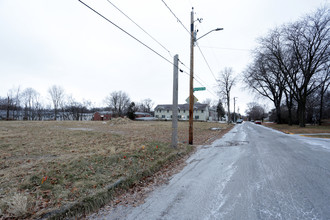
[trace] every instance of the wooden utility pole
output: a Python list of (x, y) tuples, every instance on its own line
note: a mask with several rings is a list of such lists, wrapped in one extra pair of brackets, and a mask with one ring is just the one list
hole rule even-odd
[(235, 110), (235, 106), (236, 98), (238, 97), (234, 97), (234, 124), (236, 121), (236, 115)]
[(174, 58), (173, 80), (173, 96), (172, 115), (172, 146), (173, 148), (177, 148), (178, 138), (178, 55), (175, 55)]
[(193, 78), (194, 70), (193, 72), (194, 64), (194, 45), (195, 41), (194, 30), (194, 14), (193, 9), (192, 7), (191, 16), (191, 33), (190, 52), (190, 79), (189, 106), (189, 144), (192, 145), (193, 143), (193, 108), (194, 104), (193, 87)]

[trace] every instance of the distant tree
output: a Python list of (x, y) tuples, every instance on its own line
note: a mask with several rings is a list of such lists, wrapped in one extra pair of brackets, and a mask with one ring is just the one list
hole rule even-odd
[(328, 118), (329, 120), (330, 116), (330, 91), (328, 90), (324, 95), (324, 105), (323, 114), (323, 118)]
[(324, 104), (324, 97), (326, 93), (327, 92), (330, 85), (330, 65), (326, 65), (325, 69), (324, 70), (324, 75), (322, 79), (321, 77), (321, 86), (318, 93), (319, 99), (320, 100), (319, 117), (318, 122), (320, 126), (322, 124)]
[(265, 110), (262, 106), (255, 102), (251, 102), (247, 104), (247, 108), (248, 107), (245, 113), (249, 118), (251, 120), (263, 120), (263, 119), (265, 116)]
[(230, 93), (232, 88), (235, 84), (236, 83), (236, 79), (233, 75), (233, 69), (231, 68), (225, 67), (220, 73), (219, 77), (217, 81), (219, 85), (219, 93), (224, 96), (227, 102), (227, 110), (228, 118), (227, 122), (229, 125), (230, 119)]
[(137, 107), (136, 107), (134, 102), (131, 102), (129, 106), (128, 105), (127, 113), (127, 117), (131, 119), (131, 120), (135, 120), (136, 116), (135, 113), (137, 111)]
[[(86, 113), (90, 111), (88, 110), (91, 105), (91, 102), (86, 100), (85, 100), (82, 102), (80, 102), (76, 100), (71, 96), (69, 96), (67, 100), (67, 104), (66, 105), (65, 110), (67, 113), (67, 119), (74, 120), (83, 120), (83, 116), (85, 112)], [(100, 111), (99, 109), (95, 110), (94, 108), (92, 112), (99, 111)]]
[(59, 86), (54, 85), (48, 89), (48, 92), (52, 101), (54, 109), (54, 120), (57, 120), (58, 111), (60, 106), (63, 105), (64, 98), (65, 98), (64, 94), (64, 90), (63, 88)]
[(211, 108), (212, 100), (208, 98), (209, 99), (206, 99), (201, 103), (206, 104), (207, 104), (209, 108), (210, 106)]
[(110, 95), (106, 97), (105, 101), (116, 116), (124, 116), (130, 103), (130, 99), (126, 92), (120, 91), (115, 91), (110, 94)]
[(138, 107), (139, 111), (146, 112), (150, 113), (154, 104), (154, 102), (149, 98), (142, 100)]
[(6, 114), (6, 119), (9, 120), (10, 116), (10, 110), (14, 109), (13, 108), (13, 99), (9, 97), (11, 96), (7, 95), (7, 99), (6, 97), (4, 104), (5, 102)]
[[(21, 94), (21, 90), (19, 86), (18, 88), (14, 88), (9, 90), (7, 94), (6, 100), (7, 100), (6, 108), (7, 114), (6, 116), (7, 120), (11, 118), (12, 119), (17, 119), (19, 116), (19, 112), (21, 108), (20, 106)], [(12, 112), (12, 116), (10, 118), (10, 111)]]
[(22, 93), (22, 100), (24, 107), (24, 118), (27, 120), (33, 120), (37, 119), (37, 108), (40, 104), (40, 95), (37, 91), (32, 88), (26, 88)]
[(218, 118), (218, 121), (220, 121), (220, 118), (224, 117), (225, 113), (225, 111), (222, 103), (220, 99), (219, 99), (218, 103), (216, 107), (217, 114)]

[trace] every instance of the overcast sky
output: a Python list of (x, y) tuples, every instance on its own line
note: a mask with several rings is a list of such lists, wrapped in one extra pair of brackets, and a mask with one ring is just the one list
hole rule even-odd
[[(30, 87), (38, 91), (46, 100), (48, 88), (53, 85), (63, 86), (66, 94), (71, 95), (79, 101), (90, 100), (96, 106), (105, 106), (104, 99), (113, 91), (124, 90), (136, 103), (149, 97), (156, 104), (170, 104), (172, 100), (172, 89), (173, 67), (170, 63), (139, 43), (123, 32), (97, 15), (77, 0), (0, 0), (0, 96), (4, 97), (10, 89), (20, 87), (24, 89)], [(85, 2), (109, 19), (171, 62), (175, 54), (179, 54), (179, 60), (189, 67), (190, 59), (190, 38), (189, 31), (191, 7), (194, 7), (195, 19), (203, 18), (202, 23), (195, 22), (199, 37), (211, 30), (220, 27), (225, 29), (223, 31), (213, 32), (199, 40), (198, 44), (211, 69), (207, 65), (197, 46), (195, 49), (195, 73), (202, 83), (194, 82), (194, 87), (206, 86), (207, 91), (194, 92), (200, 102), (208, 98), (217, 100), (215, 78), (224, 67), (232, 67), (238, 78), (251, 60), (250, 50), (254, 49), (257, 37), (264, 36), (270, 29), (288, 22), (295, 21), (307, 13), (313, 12), (316, 8), (329, 4), (329, 0), (202, 0), (164, 0), (169, 7), (186, 28), (181, 25), (161, 0), (109, 0), (151, 35), (157, 42), (137, 27), (106, 0), (86, 0)], [(233, 90), (231, 96), (236, 97), (240, 112), (244, 113), (247, 103), (255, 100), (254, 95), (245, 90), (238, 84)], [(179, 73), (179, 103), (183, 104), (189, 95), (189, 76), (185, 73)], [(180, 63), (179, 67), (189, 73), (189, 69)]]

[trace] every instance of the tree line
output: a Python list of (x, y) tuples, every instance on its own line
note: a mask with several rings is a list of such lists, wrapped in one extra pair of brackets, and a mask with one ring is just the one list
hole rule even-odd
[[(274, 118), (277, 123), (287, 123), (291, 125), (296, 122), (301, 127), (305, 127), (306, 122), (316, 122), (321, 124), (323, 118), (328, 117), (330, 94), (329, 88), (330, 80), (329, 68), (330, 62), (329, 37), (330, 17), (329, 8), (323, 7), (311, 14), (307, 15), (295, 22), (285, 24), (272, 30), (265, 36), (258, 39), (258, 46), (253, 53), (253, 60), (243, 73), (245, 82), (249, 88), (272, 101), (275, 107), (273, 111)], [(282, 112), (285, 111), (285, 118)]]
[[(86, 115), (99, 111), (111, 111), (114, 118), (115, 117), (122, 117), (127, 115), (134, 119), (134, 112), (138, 111), (150, 113), (154, 104), (151, 99), (148, 98), (136, 103), (131, 100), (128, 94), (122, 91), (114, 91), (104, 98), (104, 105), (107, 107), (98, 107), (92, 106), (92, 102), (88, 100), (78, 101), (71, 95), (67, 95), (61, 86), (53, 85), (48, 90), (47, 97), (43, 97), (35, 89), (31, 88), (22, 89), (19, 87), (8, 91), (6, 97), (0, 97), (0, 119), (7, 120), (83, 120)], [(45, 104), (44, 98), (46, 98), (51, 101)]]

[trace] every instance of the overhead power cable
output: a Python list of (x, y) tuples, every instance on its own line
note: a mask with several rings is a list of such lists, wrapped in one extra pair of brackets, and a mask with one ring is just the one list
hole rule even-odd
[(181, 21), (174, 13), (171, 9), (165, 2), (164, 0), (162, 0), (162, 1), (168, 9), (177, 20), (177, 22), (179, 22), (182, 26), (189, 34), (190, 35), (191, 35), (190, 31), (187, 29)]
[(172, 53), (164, 46), (151, 35), (139, 25), (132, 19), (126, 14), (115, 5), (109, 0), (107, 0), (109, 4), (110, 4), (114, 7), (127, 18), (139, 28), (146, 34), (156, 42), (164, 49), (169, 53), (171, 57), (174, 57), (170, 54)]
[[(205, 86), (208, 87), (207, 91), (214, 96), (218, 98), (218, 96), (217, 96), (215, 91), (212, 91), (214, 90), (210, 88), (213, 88), (204, 81), (195, 73), (193, 79), (197, 82), (202, 86), (205, 87)], [(183, 62), (179, 60), (180, 63), (188, 69), (189, 72), (190, 70)], [(190, 76), (190, 73), (189, 73), (185, 71), (181, 70), (181, 72), (185, 73), (186, 75)]]
[(169, 60), (150, 47), (135, 37), (131, 34), (126, 31), (122, 28), (110, 20), (94, 9), (82, 1), (81, 0), (77, 0), (80, 2), (95, 13), (113, 25), (132, 38), (150, 50), (165, 60), (172, 65), (174, 64)]
[(199, 49), (199, 50), (203, 57), (205, 62), (206, 62), (207, 65), (209, 69), (215, 80), (216, 81), (218, 81), (215, 76), (210, 66), (203, 53), (200, 47), (198, 46), (200, 45), (197, 45)]
[[(166, 61), (172, 65), (174, 65), (171, 61), (166, 58), (150, 47), (138, 39), (116, 24), (110, 20), (94, 9), (85, 3), (81, 0), (77, 0), (84, 5), (92, 11), (104, 19), (129, 36), (147, 48)], [(199, 80), (194, 77), (194, 81), (195, 80), (202, 86), (204, 86)], [(185, 73), (189, 76), (190, 74), (185, 71), (184, 71), (180, 69), (180, 71)], [(215, 94), (213, 94), (209, 91), (213, 96)], [(179, 62), (183, 64), (181, 61)]]

